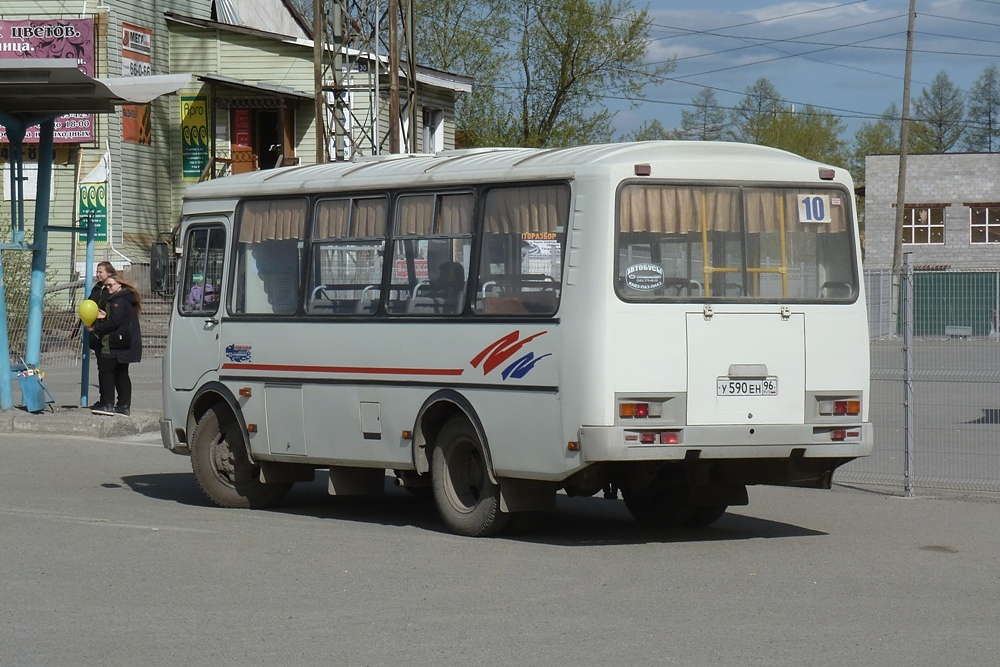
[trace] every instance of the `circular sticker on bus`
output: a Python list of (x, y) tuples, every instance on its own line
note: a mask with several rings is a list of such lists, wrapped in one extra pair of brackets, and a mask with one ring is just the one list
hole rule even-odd
[(662, 267), (658, 265), (649, 263), (631, 265), (626, 270), (625, 280), (627, 287), (636, 290), (645, 291), (657, 289), (663, 286), (663, 276), (664, 272)]

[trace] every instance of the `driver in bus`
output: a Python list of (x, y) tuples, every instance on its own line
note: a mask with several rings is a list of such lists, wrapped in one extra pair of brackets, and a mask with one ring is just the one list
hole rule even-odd
[(203, 274), (195, 274), (193, 277), (194, 282), (190, 290), (187, 301), (188, 307), (194, 310), (202, 309), (207, 304), (213, 303), (216, 297), (213, 285), (205, 281)]

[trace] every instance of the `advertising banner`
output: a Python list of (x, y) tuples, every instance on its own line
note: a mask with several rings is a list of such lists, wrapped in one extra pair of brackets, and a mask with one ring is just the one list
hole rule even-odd
[[(48, 18), (14, 20), (0, 19), (0, 59), (68, 58), (75, 60), (80, 71), (89, 76), (94, 77), (94, 63), (95, 43), (93, 19)], [(55, 119), (54, 143), (85, 143), (94, 141), (96, 134), (94, 114), (69, 114)], [(40, 129), (36, 126), (27, 130), (24, 140), (27, 143), (38, 143)], [(0, 125), (0, 142), (8, 142), (5, 128)]]
[[(122, 77), (149, 76), (153, 74), (151, 59), (153, 30), (123, 22), (122, 27), (123, 34), (122, 45)], [(149, 104), (122, 105), (122, 121), (123, 142), (151, 146), (151, 116)]]
[[(93, 215), (95, 224), (95, 234), (94, 239), (96, 244), (106, 244), (108, 240), (108, 183), (82, 183), (80, 187), (79, 208), (79, 219), (81, 228), (85, 226)], [(87, 237), (85, 233), (78, 235), (80, 242), (86, 243)]]
[(208, 162), (209, 149), (208, 142), (209, 133), (207, 107), (207, 98), (203, 96), (181, 96), (182, 158), (182, 176), (184, 180), (198, 180)]

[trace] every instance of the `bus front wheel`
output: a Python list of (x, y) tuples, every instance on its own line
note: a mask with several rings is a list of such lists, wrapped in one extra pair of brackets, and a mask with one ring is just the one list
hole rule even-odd
[(474, 428), (466, 418), (456, 417), (448, 421), (440, 431), (433, 451), (431, 464), (433, 496), (440, 515), (448, 527), (455, 533), (472, 537), (494, 535), (504, 530), (511, 516), (500, 511), (500, 488), (490, 479), (484, 448)]
[(191, 452), (192, 468), (199, 485), (208, 497), (219, 506), (230, 508), (262, 508), (272, 506), (285, 496), (291, 487), (291, 483), (264, 484), (260, 482), (260, 468), (249, 460), (239, 426), (234, 419), (215, 409), (209, 409), (201, 418), (195, 428), (191, 442)]

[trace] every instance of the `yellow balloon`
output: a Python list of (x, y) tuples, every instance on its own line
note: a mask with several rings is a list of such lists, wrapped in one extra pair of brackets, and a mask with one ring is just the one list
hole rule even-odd
[(78, 308), (78, 312), (81, 320), (87, 326), (91, 326), (98, 316), (98, 304), (92, 300), (88, 299), (81, 302)]

